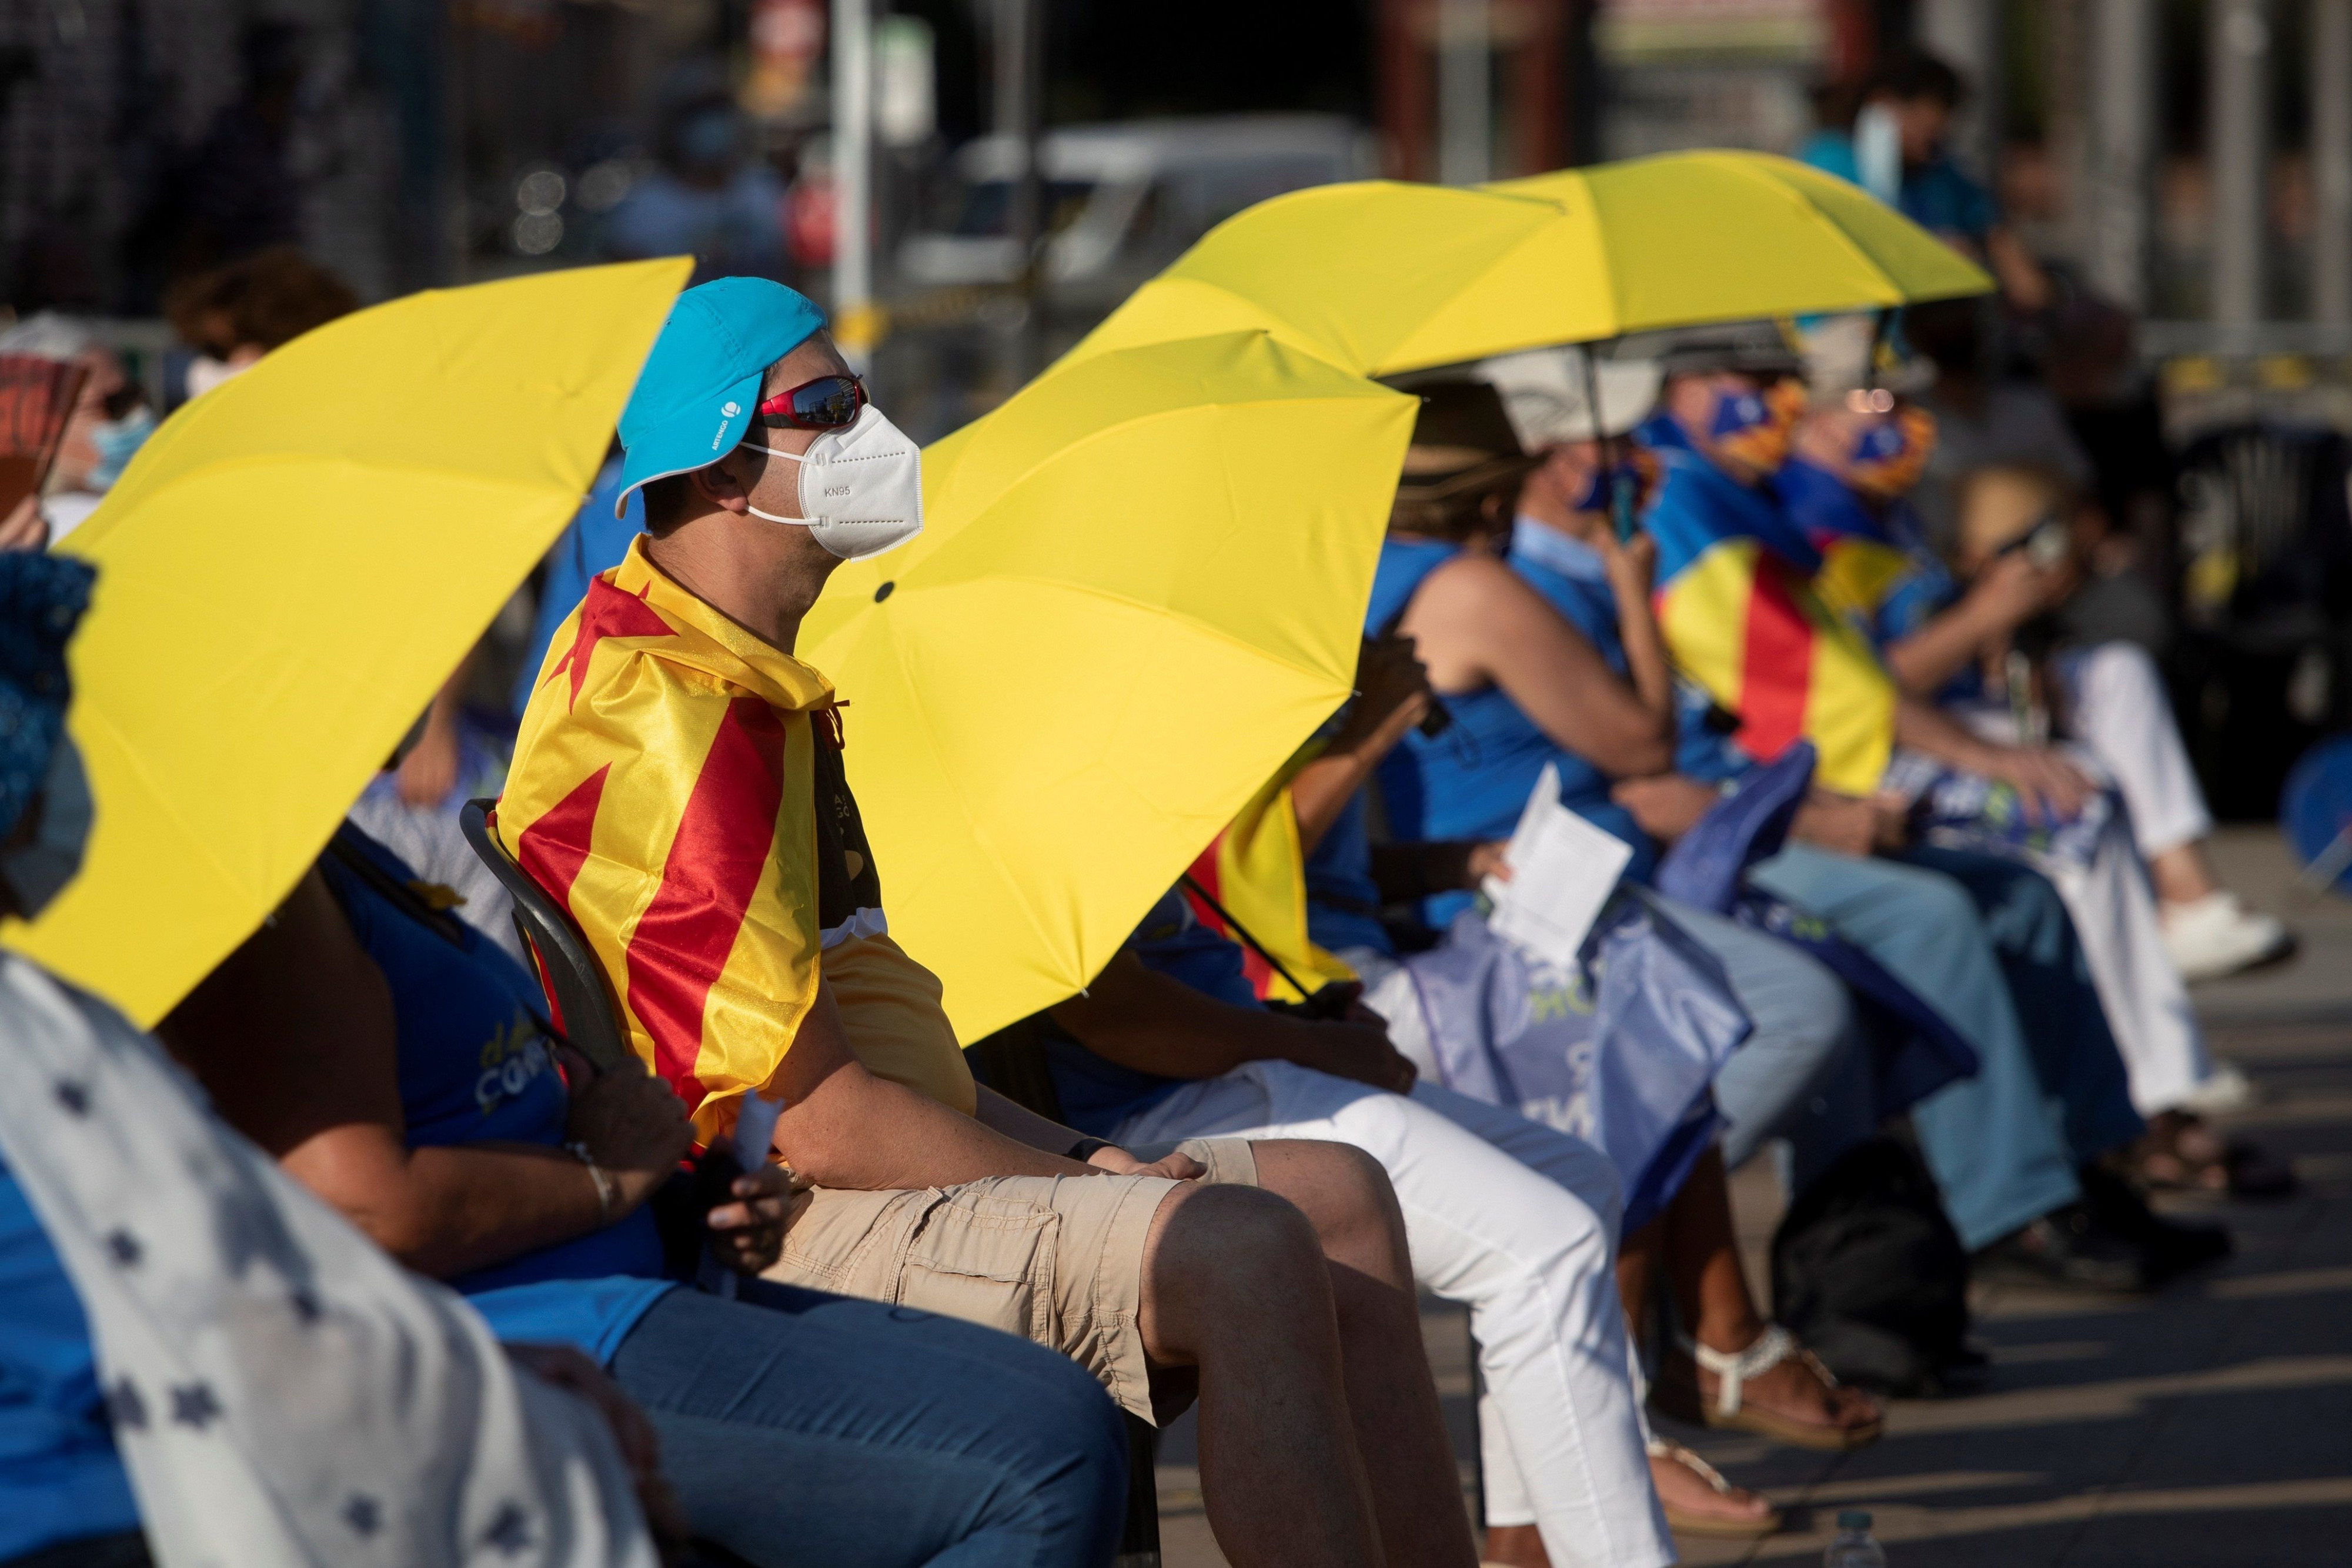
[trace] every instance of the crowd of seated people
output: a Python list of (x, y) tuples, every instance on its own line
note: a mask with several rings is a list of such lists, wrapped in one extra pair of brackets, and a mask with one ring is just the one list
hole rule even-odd
[[(2012, 658), (2065, 566), (2011, 547), (2080, 503), (2045, 475), (1992, 468), (1970, 480), (1959, 554), (1932, 557), (1902, 511), (1933, 421), (1875, 387), (1812, 387), (1778, 329), (1713, 329), (1607, 366), (1554, 350), (1428, 376), (1367, 613), (1358, 693), (1255, 802), (1296, 927), (1251, 930), (1192, 876), (1171, 888), (1086, 993), (962, 1051), (929, 969), (892, 937), (832, 683), (793, 650), (830, 571), (919, 528), (825, 521), (803, 479), (851, 434), (883, 484), (918, 462), (793, 290), (732, 277), (683, 294), (636, 383), (591, 509), (566, 539), (492, 833), (570, 919), (608, 979), (630, 1059), (596, 1063), (569, 1044), (528, 964), (452, 909), (440, 878), (349, 823), (275, 915), (163, 1021), (155, 1036), (209, 1099), (187, 1113), (329, 1251), (372, 1260), (376, 1298), (404, 1289), (512, 1362), (471, 1367), (541, 1427), (541, 1560), (1104, 1563), (1129, 1495), (1124, 1426), (1198, 1407), (1203, 1505), (1234, 1563), (1643, 1565), (1675, 1561), (1672, 1532), (1766, 1535), (1779, 1513), (1652, 1429), (1650, 1413), (1832, 1452), (1874, 1441), (1883, 1407), (1772, 1319), (1734, 1244), (1727, 1173), (1769, 1155), (1793, 1202), (1897, 1126), (1977, 1270), (2095, 1291), (2138, 1291), (2227, 1251), (2225, 1235), (2154, 1215), (2147, 1185), (2276, 1190), (2277, 1169), (2202, 1125), (2197, 1095), (2215, 1075), (2166, 947), (2151, 865), (2202, 838), (2201, 809), (2147, 670), (2100, 647)], [(0, 1370), (39, 1395), (0, 1473), (2, 1563), (138, 1563), (199, 1461), (144, 1447), (106, 1303), (52, 1188), (0, 1174)], [(1478, 892), (1515, 878), (1507, 841), (1537, 788), (1625, 846), (1625, 867), (1571, 974), (1511, 956)], [(1571, 1052), (1581, 1089), (1521, 1092), (1489, 1009), (1448, 1003), (1441, 978), (1472, 966), (1523, 1016), (1647, 963), (1682, 977), (1689, 1005), (1611, 1024)], [(1465, 1516), (1415, 1306), (1422, 1291), (1468, 1305), (1483, 1376), (1484, 1545)], [(1674, 880), (1675, 853), (1810, 757), (1777, 829), (1710, 903)], [(1697, 1071), (1667, 1123), (1635, 1140), (1599, 1118), (1591, 1085), (1664, 1072)], [(0, 760), (0, 806), (37, 838), (65, 755), (54, 688), (48, 747)], [(772, 1118), (764, 1163), (688, 1162)], [(1048, 1103), (996, 1076), (1008, 1049), (1034, 1052)], [(376, 1512), (346, 1505), (298, 1526), (364, 1535)], [(564, 1532), (545, 1452), (580, 1466)], [(0, 603), (0, 696), (6, 695), (18, 606)], [(1917, 1036), (1952, 1042), (1923, 1078)]]

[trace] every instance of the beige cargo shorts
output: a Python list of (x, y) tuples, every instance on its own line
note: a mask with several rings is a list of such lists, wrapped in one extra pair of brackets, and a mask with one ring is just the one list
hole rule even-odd
[[(782, 1256), (765, 1279), (957, 1317), (1025, 1337), (1068, 1355), (1090, 1371), (1122, 1406), (1147, 1420), (1154, 1418), (1139, 1320), (1142, 1256), (1152, 1217), (1175, 1182), (1162, 1177), (1105, 1175), (1088, 1177), (1005, 1176), (923, 1190), (855, 1191), (817, 1188), (804, 1195), (789, 1222)], [(1245, 1139), (1214, 1137), (1129, 1150), (1147, 1163), (1179, 1149), (1208, 1167), (1204, 1182), (1256, 1186), (1255, 1158)]]

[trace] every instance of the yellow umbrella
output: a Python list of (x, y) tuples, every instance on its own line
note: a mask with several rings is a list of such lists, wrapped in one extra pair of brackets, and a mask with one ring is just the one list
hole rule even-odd
[(845, 703), (850, 773), (881, 868), (892, 934), (942, 978), (949, 1014), (966, 1042), (1073, 994), (1101, 969), (1150, 904), (1350, 690), (1364, 607), (1417, 402), (1252, 332), (1121, 350), (1039, 382), (924, 454), (927, 530), (905, 549), (840, 568), (802, 631), (801, 655), (831, 676)]
[(143, 1026), (163, 1015), (283, 899), (415, 716), (580, 505), (622, 405), (690, 263), (671, 259), (564, 272), (406, 298), (318, 329), (184, 408), (158, 432), (67, 549), (100, 568), (92, 609), (69, 653), (77, 695), (68, 723), (87, 760), (98, 816), (83, 872), (39, 920), (0, 936), (69, 979), (109, 997)]
[(1986, 292), (1990, 277), (1918, 225), (1847, 182), (1771, 154), (1714, 151), (1668, 154), (1562, 172), (1469, 190), (1372, 182), (1325, 186), (1269, 199), (1219, 226), (1123, 305), (1062, 362), (1173, 336), (1255, 326), (1362, 375), (1387, 375), (1542, 346), (1603, 340), (1653, 329), (1772, 316), (1854, 310)]

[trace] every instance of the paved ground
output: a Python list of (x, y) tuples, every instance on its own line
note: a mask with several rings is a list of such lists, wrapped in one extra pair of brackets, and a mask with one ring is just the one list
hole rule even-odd
[[(1818, 1561), (1839, 1508), (1871, 1508), (1895, 1568), (2138, 1568), (2352, 1563), (2352, 901), (2310, 902), (2294, 889), (2284, 851), (2269, 831), (2229, 830), (2220, 843), (2225, 875), (2252, 902), (2289, 916), (2305, 936), (2305, 954), (2288, 967), (2201, 988), (2197, 997), (2219, 1049), (2256, 1077), (2264, 1101), (2231, 1124), (2294, 1159), (2305, 1190), (2294, 1200), (2263, 1206), (2189, 1202), (2179, 1207), (2227, 1218), (2241, 1244), (2230, 1263), (2145, 1301), (2112, 1301), (2007, 1289), (1979, 1295), (1978, 1333), (1995, 1359), (1988, 1388), (1963, 1399), (1897, 1404), (1885, 1441), (1853, 1457), (1821, 1457), (1748, 1439), (1664, 1428), (1790, 1510), (1792, 1529), (1754, 1549), (1685, 1542), (1692, 1564)], [(1222, 1565), (1201, 1511), (1189, 1421), (1169, 1432), (1159, 1473), (1168, 1568)], [(1433, 1309), (1424, 1324), (1468, 1487), (1475, 1458), (1465, 1318)], [(1777, 1217), (1779, 1194), (1754, 1166), (1734, 1184), (1743, 1234), (1759, 1253)]]

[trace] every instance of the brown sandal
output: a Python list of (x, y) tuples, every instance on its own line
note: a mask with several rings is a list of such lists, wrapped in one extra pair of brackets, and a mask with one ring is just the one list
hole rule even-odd
[(1662, 1409), (1677, 1418), (1696, 1421), (1712, 1428), (1745, 1430), (1802, 1448), (1822, 1451), (1848, 1452), (1876, 1441), (1883, 1433), (1883, 1415), (1853, 1427), (1805, 1421), (1747, 1405), (1743, 1397), (1744, 1385), (1794, 1356), (1829, 1390), (1840, 1388), (1839, 1380), (1784, 1328), (1775, 1323), (1745, 1350), (1736, 1353), (1717, 1352), (1684, 1336), (1678, 1343), (1698, 1368), (1714, 1374), (1719, 1381), (1717, 1395), (1709, 1401), (1700, 1393), (1695, 1375), (1687, 1385), (1676, 1386), (1662, 1377), (1656, 1386)]
[(2294, 1192), (2297, 1183), (2291, 1166), (2255, 1145), (2242, 1140), (2221, 1138), (2192, 1113), (2173, 1109), (2149, 1118), (2147, 1131), (2125, 1155), (2126, 1173), (2151, 1190), (2200, 1192), (2246, 1197), (2277, 1197)]
[[(1670, 1529), (1679, 1534), (1730, 1539), (1757, 1540), (1779, 1532), (1784, 1526), (1784, 1514), (1778, 1509), (1769, 1508), (1762, 1514), (1748, 1520), (1694, 1512), (1660, 1499), (1662, 1510)], [(1717, 1495), (1727, 1496), (1738, 1490), (1697, 1454), (1681, 1445), (1652, 1436), (1646, 1443), (1647, 1455), (1654, 1459), (1666, 1459), (1696, 1474)]]

